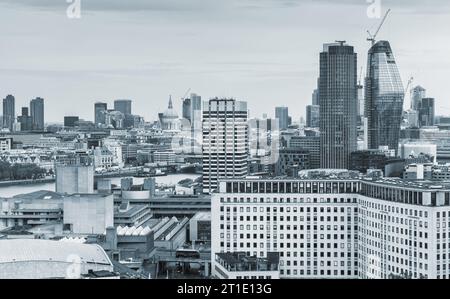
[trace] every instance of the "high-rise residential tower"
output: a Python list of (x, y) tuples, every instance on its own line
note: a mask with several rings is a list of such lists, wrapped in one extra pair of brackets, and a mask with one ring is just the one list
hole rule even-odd
[(32, 122), (32, 130), (36, 131), (40, 131), (44, 130), (44, 99), (39, 97), (36, 98), (30, 101), (30, 114)]
[(95, 114), (95, 125), (98, 126), (106, 123), (106, 114), (108, 109), (107, 107), (107, 103), (100, 102), (96, 102), (94, 106)]
[(404, 90), (399, 71), (395, 61), (391, 47), (388, 41), (379, 41), (369, 49), (368, 55), (367, 76), (365, 80), (365, 113), (368, 120), (368, 145), (369, 149), (377, 149), (381, 146), (387, 146), (392, 150), (398, 150), (398, 145), (403, 108), (404, 94)]
[(321, 140), (320, 144), (321, 152), (320, 162), (321, 168), (342, 169), (348, 169), (351, 152), (356, 151), (357, 147), (357, 55), (354, 51), (353, 47), (345, 44), (345, 42), (330, 44), (325, 44), (323, 51), (320, 55), (319, 101), (320, 105), (320, 124)]
[(233, 99), (220, 99), (216, 98), (203, 102), (203, 188), (205, 193), (210, 193), (217, 189), (219, 179), (228, 178), (244, 178), (248, 173), (248, 163), (249, 147), (247, 119), (248, 119), (247, 103), (242, 101), (237, 101)]
[(15, 100), (14, 96), (10, 95), (3, 99), (3, 127), (6, 128), (10, 129), (12, 132), (14, 121), (15, 123)]

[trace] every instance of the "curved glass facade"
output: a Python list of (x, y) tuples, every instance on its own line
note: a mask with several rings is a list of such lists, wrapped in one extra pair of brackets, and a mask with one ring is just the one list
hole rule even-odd
[(366, 99), (365, 110), (366, 117), (368, 118), (368, 144), (370, 149), (376, 149), (380, 146), (389, 146), (389, 148), (398, 151), (398, 146), (403, 107), (404, 95), (404, 90), (399, 71), (396, 64), (389, 42), (385, 41), (379, 41), (369, 50), (368, 59), (367, 75), (365, 85), (365, 95)]

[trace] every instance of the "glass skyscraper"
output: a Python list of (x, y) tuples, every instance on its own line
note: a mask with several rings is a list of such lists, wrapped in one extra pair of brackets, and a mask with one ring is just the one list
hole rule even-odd
[(367, 76), (365, 82), (365, 113), (368, 120), (368, 145), (370, 149), (377, 149), (381, 146), (387, 146), (397, 152), (398, 148), (401, 121), (403, 108), (404, 94), (404, 89), (391, 47), (388, 41), (380, 41), (371, 47), (368, 53), (368, 57)]
[(324, 49), (320, 56), (319, 100), (320, 106), (320, 164), (321, 168), (332, 169), (348, 169), (350, 165), (350, 154), (357, 150), (357, 56), (352, 46), (345, 45), (344, 42), (333, 44), (325, 44)]

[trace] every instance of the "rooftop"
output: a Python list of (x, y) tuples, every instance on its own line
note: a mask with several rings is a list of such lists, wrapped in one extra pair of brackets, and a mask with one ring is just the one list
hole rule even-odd
[(28, 262), (33, 261), (63, 262), (66, 263), (69, 257), (75, 254), (80, 258), (82, 263), (90, 263), (106, 265), (111, 265), (111, 261), (101, 247), (97, 245), (90, 245), (71, 242), (66, 242), (32, 239), (15, 239), (13, 240), (0, 240), (0, 263)]
[(247, 256), (246, 252), (236, 252), (232, 253), (217, 253), (216, 257), (220, 263), (224, 267), (229, 271), (234, 271), (238, 272), (245, 271), (278, 271), (279, 261), (279, 253), (271, 252), (267, 252), (267, 258), (262, 258)]

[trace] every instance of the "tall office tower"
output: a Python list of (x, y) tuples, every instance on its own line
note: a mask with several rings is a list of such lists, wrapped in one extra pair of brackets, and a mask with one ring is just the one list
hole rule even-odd
[(320, 106), (316, 105), (308, 105), (306, 108), (306, 126), (310, 128), (319, 128), (320, 126)]
[(381, 146), (387, 146), (397, 152), (398, 148), (401, 120), (402, 120), (404, 93), (404, 89), (391, 47), (388, 41), (380, 41), (371, 47), (368, 53), (368, 57), (367, 76), (365, 80), (365, 98), (366, 102), (365, 107), (365, 113), (368, 120), (368, 143), (369, 149), (377, 149)]
[(5, 128), (9, 128), (12, 132), (13, 126), (15, 122), (15, 100), (14, 96), (10, 95), (7, 96), (7, 97), (3, 99), (3, 127)]
[(317, 105), (318, 107), (319, 103), (319, 94), (318, 89), (316, 89), (313, 91), (312, 98), (312, 105)]
[(94, 193), (94, 165), (91, 157), (86, 156), (76, 155), (76, 156), (67, 158), (56, 162), (56, 192), (64, 194), (90, 194)]
[(201, 137), (202, 125), (202, 105), (201, 96), (196, 94), (192, 93), (190, 98), (184, 99), (183, 102), (182, 116), (185, 121), (186, 119), (189, 123), (191, 133), (190, 139), (191, 137), (190, 153), (200, 153), (200, 146), (201, 142), (200, 141)]
[(354, 48), (345, 44), (345, 42), (330, 44), (325, 44), (323, 51), (320, 55), (320, 76), (319, 80), (320, 114), (321, 150), (321, 156), (320, 160), (321, 168), (342, 169), (348, 169), (349, 165), (350, 154), (357, 149), (357, 55), (354, 51)]
[(424, 126), (433, 126), (435, 122), (434, 120), (435, 118), (435, 99), (433, 98), (423, 98), (419, 110), (419, 123), (421, 127)]
[(275, 118), (279, 120), (279, 129), (282, 131), (287, 129), (289, 125), (289, 116), (288, 107), (276, 107), (275, 110)]
[(132, 101), (130, 100), (115, 100), (114, 103), (114, 110), (123, 113), (124, 115), (128, 115), (132, 114)]
[(363, 85), (358, 84), (357, 88), (358, 100), (358, 107), (357, 114), (360, 121), (364, 116), (365, 112), (364, 89)]
[(242, 101), (237, 101), (233, 99), (220, 99), (216, 98), (203, 102), (203, 187), (205, 193), (210, 193), (217, 189), (218, 185), (218, 180), (224, 178), (244, 178), (248, 173), (249, 142), (247, 120), (247, 103)]
[(29, 117), (29, 111), (28, 107), (22, 107), (22, 111), (21, 116), (18, 116), (17, 121), (18, 119), (18, 123), (20, 123), (20, 130), (23, 131), (31, 131), (32, 129), (32, 119), (30, 115)]
[(411, 109), (414, 110), (418, 111), (420, 107), (422, 100), (422, 99), (426, 97), (426, 89), (420, 86), (417, 86), (411, 90)]
[(44, 99), (39, 97), (36, 98), (30, 101), (30, 114), (32, 121), (32, 130), (39, 131), (45, 130), (44, 129)]
[(103, 125), (106, 123), (106, 114), (108, 109), (107, 107), (107, 103), (99, 102), (98, 102), (94, 104), (95, 116), (95, 124), (96, 126)]

